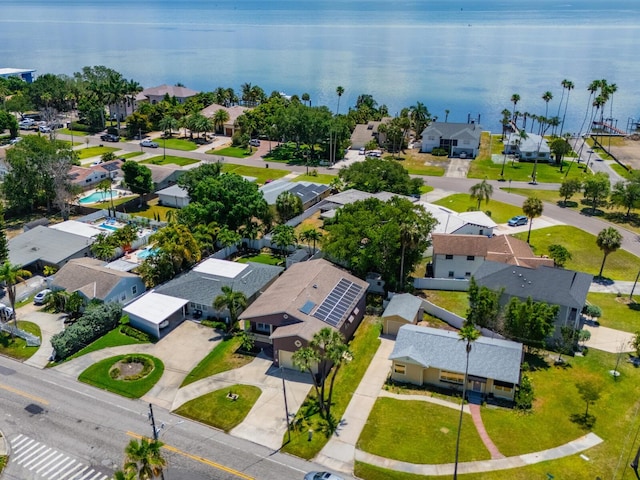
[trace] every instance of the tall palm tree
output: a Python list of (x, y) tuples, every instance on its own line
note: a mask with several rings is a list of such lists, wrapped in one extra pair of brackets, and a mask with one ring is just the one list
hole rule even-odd
[(545, 118), (549, 117), (548, 116), (548, 107), (549, 103), (553, 98), (553, 94), (549, 91), (545, 91), (541, 97), (545, 103)]
[(160, 120), (159, 125), (160, 129), (164, 132), (165, 136), (171, 137), (174, 129), (178, 130), (178, 120), (171, 115), (166, 115)]
[(482, 202), (488, 203), (493, 192), (493, 186), (487, 182), (486, 179), (481, 182), (472, 186), (470, 189), (470, 198), (477, 201), (477, 210), (479, 210)]
[(459, 418), (457, 433), (455, 456), (454, 472), (453, 479), (457, 480), (457, 475), (459, 456), (459, 451), (461, 432), (462, 422), (466, 392), (468, 380), (469, 359), (472, 348), (472, 344), (480, 337), (480, 333), (471, 322), (466, 321), (459, 333), (460, 339), (465, 342), (466, 360), (463, 382), (463, 387)]
[(302, 94), (301, 98), (305, 105), (309, 104), (309, 106), (311, 106), (310, 97), (309, 93), (306, 93), (306, 92)]
[(527, 243), (529, 243), (533, 219), (540, 216), (543, 211), (543, 204), (541, 200), (534, 196), (531, 196), (526, 199), (523, 204), (522, 208), (524, 213), (529, 219), (529, 226), (527, 239)]
[(243, 292), (233, 290), (231, 286), (222, 286), (222, 293), (214, 299), (213, 306), (216, 310), (221, 311), (226, 309), (228, 310), (232, 328), (236, 325), (238, 314), (247, 307), (247, 299)]
[(338, 86), (337, 88), (336, 86), (336, 93), (338, 97), (338, 101), (336, 111), (336, 115), (340, 114), (339, 113), (340, 100), (342, 95), (344, 94), (345, 90), (342, 86)]
[(448, 118), (450, 111), (449, 109), (445, 109), (445, 123), (449, 122), (448, 121)]
[(28, 278), (32, 276), (31, 272), (23, 269), (18, 265), (12, 265), (9, 261), (5, 261), (0, 267), (0, 282), (4, 282), (11, 307), (13, 310), (14, 325), (17, 329), (17, 315), (15, 311), (16, 295), (16, 285), (24, 281)]
[(423, 131), (429, 124), (431, 117), (427, 107), (421, 102), (417, 102), (416, 105), (410, 107), (409, 114), (410, 121), (413, 128), (415, 132), (416, 136), (421, 136)]
[(571, 81), (567, 80), (563, 80), (563, 93), (565, 88), (567, 91), (567, 96), (566, 98), (564, 111), (562, 119), (560, 131), (560, 135), (558, 136), (562, 136), (566, 114), (568, 106), (570, 94), (570, 91), (574, 89), (575, 87), (574, 83)]
[(619, 231), (612, 227), (608, 227), (599, 232), (597, 239), (597, 244), (604, 255), (598, 277), (602, 277), (602, 273), (604, 268), (605, 262), (609, 254), (614, 252), (620, 248), (622, 244), (622, 236)]
[(225, 123), (229, 121), (230, 117), (228, 112), (223, 109), (218, 109), (214, 114), (212, 119), (214, 124), (215, 132), (218, 133), (224, 133), (224, 127)]
[(513, 110), (512, 117), (515, 124), (516, 119), (515, 118), (515, 111), (517, 103), (520, 101), (520, 95), (516, 93), (513, 93), (510, 100), (513, 104)]
[[(336, 146), (338, 138), (337, 127), (335, 133), (335, 139), (334, 137), (334, 133), (332, 130), (330, 133), (330, 163), (332, 166), (335, 162), (336, 152)], [(339, 113), (340, 101), (341, 97), (344, 93), (345, 89), (341, 86), (336, 87), (336, 92), (338, 99), (336, 110), (336, 117)]]
[(601, 82), (600, 80), (593, 80), (586, 89), (590, 92), (588, 99), (587, 107), (583, 121), (580, 128), (578, 137), (580, 137), (584, 130), (585, 125), (589, 116), (590, 108), (591, 110), (593, 102), (592, 100), (596, 91), (600, 88)]
[[(304, 230), (300, 233), (300, 240), (306, 242), (310, 248), (313, 243), (313, 255), (316, 251), (316, 242), (320, 241), (322, 237), (322, 233), (313, 227), (308, 229)], [(311, 249), (309, 253), (311, 254)]]
[(157, 440), (152, 440), (145, 438), (141, 438), (139, 442), (135, 439), (131, 440), (125, 449), (125, 459), (123, 472), (132, 471), (137, 473), (138, 480), (148, 480), (162, 476), (162, 470), (166, 465), (166, 461), (162, 455), (161, 450), (164, 444)]

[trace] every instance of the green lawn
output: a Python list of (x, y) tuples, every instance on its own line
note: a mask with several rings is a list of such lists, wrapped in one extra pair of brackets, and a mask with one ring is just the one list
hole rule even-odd
[[(502, 163), (495, 163), (490, 159), (485, 159), (477, 158), (471, 162), (468, 178), (474, 178), (495, 180), (499, 179), (502, 168)], [(564, 180), (566, 172), (570, 162), (564, 159), (563, 164), (563, 172), (560, 172), (560, 167), (553, 164), (538, 162), (537, 171), (537, 181), (540, 183), (560, 183)], [(520, 181), (530, 181), (534, 165), (534, 162), (516, 162), (512, 165), (511, 161), (507, 160), (505, 165), (504, 176), (505, 180)], [(585, 172), (573, 166), (568, 174), (569, 178), (582, 178), (586, 176)]]
[(96, 340), (81, 350), (70, 356), (63, 361), (67, 361), (95, 351), (101, 350), (105, 348), (127, 345), (150, 343), (139, 340), (124, 334), (121, 331), (121, 327), (119, 326)]
[(235, 260), (240, 263), (254, 262), (263, 264), (280, 266), (284, 263), (282, 258), (271, 254), (266, 254), (262, 253), (257, 255), (245, 256)]
[(466, 317), (466, 312), (469, 306), (468, 297), (468, 292), (464, 291), (460, 292), (453, 291), (433, 290), (423, 290), (427, 297), (427, 300), (436, 305), (462, 317)]
[(239, 349), (241, 342), (241, 338), (234, 336), (221, 342), (185, 377), (181, 385), (183, 387), (197, 381), (222, 372), (242, 367), (252, 361), (253, 357), (235, 352)]
[[(602, 317), (598, 320), (602, 326), (633, 333), (640, 330), (640, 305), (634, 301), (630, 303), (629, 295), (623, 295), (619, 296), (616, 294), (600, 293), (590, 292), (586, 298), (589, 302), (598, 306), (602, 309)], [(640, 290), (636, 289), (636, 293), (640, 294)]]
[[(601, 266), (603, 255), (596, 243), (596, 236), (592, 235), (572, 226), (555, 226), (541, 229), (535, 229), (531, 231), (531, 239), (530, 243), (536, 255), (548, 255), (548, 247), (553, 244), (562, 244), (572, 255), (573, 259), (567, 262), (566, 268), (597, 275)], [(618, 250), (607, 257), (603, 273), (604, 277), (618, 280), (633, 281), (637, 273), (638, 258), (623, 250)], [(516, 237), (526, 241), (527, 231), (513, 235)]]
[(160, 221), (166, 221), (167, 216), (167, 212), (172, 211), (176, 212), (179, 210), (173, 207), (169, 207), (158, 205), (158, 200), (157, 198), (150, 201), (145, 205), (143, 205), (142, 209), (138, 209), (137, 206), (129, 209), (129, 213), (139, 216), (151, 219), (155, 219), (159, 215)]
[[(521, 195), (524, 197), (534, 196), (545, 202), (561, 205), (562, 199), (559, 194), (558, 190), (529, 189), (525, 188), (514, 188), (504, 187), (500, 189), (510, 193)], [(569, 201), (569, 205), (576, 203), (575, 200), (580, 195), (576, 195), (571, 199)]]
[[(176, 409), (174, 413), (206, 424), (222, 430), (228, 432), (243, 421), (246, 416), (262, 393), (258, 387), (246, 385), (235, 385), (211, 392), (188, 402)], [(226, 397), (230, 393), (238, 395), (236, 400)]]
[[(358, 441), (357, 447), (367, 452), (387, 458), (418, 464), (430, 464), (451, 463), (454, 458), (459, 411), (454, 409), (418, 400), (399, 400), (382, 397), (377, 400)], [(490, 455), (479, 436), (470, 415), (464, 414), (461, 432), (460, 453), (460, 461), (472, 461), (489, 459)]]
[(408, 165), (405, 167), (409, 174), (414, 175), (418, 175), (439, 177), (444, 176), (445, 172), (445, 168), (441, 166), (425, 165)]
[[(4, 355), (22, 361), (26, 360), (32, 356), (40, 347), (27, 347), (24, 339), (17, 337), (11, 338), (11, 334), (4, 332), (0, 332), (0, 355)], [(34, 323), (26, 321), (18, 321), (18, 328), (41, 338), (41, 331), (39, 326)]]
[[(491, 218), (497, 223), (502, 223), (507, 222), (513, 216), (522, 214), (522, 208), (490, 199), (488, 203), (482, 202), (480, 209), (485, 212), (491, 212)], [(432, 203), (443, 206), (458, 212), (463, 212), (471, 210), (476, 210), (477, 206), (477, 202), (469, 197), (469, 193), (457, 193), (443, 198)]]
[(124, 154), (119, 156), (121, 158), (128, 159), (133, 158), (139, 156), (143, 154), (143, 152), (135, 151), (137, 152), (132, 152)]
[(246, 148), (235, 147), (231, 146), (233, 147), (229, 147), (218, 149), (213, 149), (206, 152), (208, 154), (213, 154), (223, 156), (238, 158), (244, 158), (252, 155), (254, 153), (253, 149), (250, 153)]
[(118, 148), (101, 146), (96, 146), (92, 147), (84, 148), (74, 151), (77, 153), (80, 160), (85, 159), (90, 157), (99, 156), (103, 155), (104, 153), (113, 152), (119, 150)]
[(621, 166), (620, 164), (616, 163), (612, 163), (611, 165), (610, 163), (610, 168), (624, 178), (629, 179), (631, 176), (631, 172), (633, 171), (630, 171)]
[(222, 171), (228, 173), (232, 172), (242, 176), (255, 177), (258, 184), (263, 184), (268, 180), (273, 180), (281, 178), (290, 173), (290, 171), (279, 169), (255, 167), (229, 163), (224, 163), (222, 166)]
[(169, 155), (164, 156), (156, 156), (142, 161), (139, 163), (146, 164), (163, 165), (174, 164), (180, 166), (184, 166), (200, 162), (199, 160), (177, 156), (173, 156)]
[(94, 364), (81, 373), (77, 380), (82, 382), (117, 394), (129, 398), (139, 398), (148, 392), (157, 382), (162, 376), (164, 369), (164, 363), (159, 359), (150, 355), (138, 354), (134, 355), (144, 357), (150, 360), (154, 363), (154, 368), (149, 375), (142, 379), (131, 381), (127, 381), (112, 379), (109, 374), (111, 367), (117, 362), (129, 355), (120, 355), (108, 358)]
[(295, 182), (309, 182), (325, 184), (330, 184), (336, 177), (335, 175), (323, 174), (319, 174), (315, 175), (301, 175), (292, 180)]
[(89, 133), (87, 132), (75, 130), (71, 130), (66, 128), (56, 130), (57, 133), (68, 135), (78, 136), (80, 137), (89, 135)]
[(192, 141), (184, 139), (172, 138), (165, 139), (161, 138), (158, 138), (154, 140), (159, 146), (159, 148), (167, 148), (175, 150), (188, 151), (196, 150), (199, 146)]
[[(337, 419), (341, 418), (344, 412), (372, 359), (380, 343), (379, 336), (381, 328), (377, 319), (372, 317), (365, 317), (350, 344), (350, 348), (353, 354), (353, 360), (342, 367), (338, 373), (335, 383), (333, 397), (332, 416)], [(323, 428), (324, 422), (320, 420), (319, 415), (308, 410), (303, 406), (299, 411), (293, 423), (299, 422), (301, 427), (291, 432), (291, 441), (285, 444), (287, 440), (286, 433), (283, 442), (282, 451), (307, 459), (313, 458), (324, 446), (328, 440)], [(312, 404), (315, 393), (312, 389), (305, 403)], [(308, 441), (308, 432), (309, 428), (315, 432), (311, 441)]]

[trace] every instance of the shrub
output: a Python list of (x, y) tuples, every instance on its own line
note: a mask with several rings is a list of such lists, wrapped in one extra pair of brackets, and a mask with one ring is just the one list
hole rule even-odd
[(147, 342), (152, 342), (152, 339), (150, 335), (135, 328), (129, 325), (122, 325), (120, 328), (120, 332), (125, 335), (140, 341)]
[(530, 410), (532, 407), (534, 399), (535, 399), (533, 385), (528, 377), (525, 373), (522, 377), (521, 382), (517, 389), (515, 396), (515, 405), (517, 409), (522, 410)]
[(228, 330), (228, 325), (224, 322), (209, 320), (203, 320), (202, 319), (201, 324), (208, 327), (225, 332)]
[(431, 153), (432, 155), (437, 156), (448, 156), (448, 152), (446, 149), (438, 148), (434, 148)]

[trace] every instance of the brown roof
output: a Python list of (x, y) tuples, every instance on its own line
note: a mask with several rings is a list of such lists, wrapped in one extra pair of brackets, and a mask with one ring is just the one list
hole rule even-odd
[(80, 258), (71, 260), (60, 269), (55, 275), (52, 285), (56, 288), (63, 289), (69, 292), (78, 291), (82, 293), (89, 299), (99, 299), (104, 300), (123, 278), (133, 278), (138, 277), (133, 274), (112, 269), (104, 268), (105, 262), (91, 258)]
[(470, 255), (486, 257), (488, 250), (488, 237), (481, 235), (465, 235), (437, 234), (432, 234), (433, 255), (439, 254), (460, 255)]
[(160, 86), (144, 89), (141, 93), (141, 95), (146, 97), (153, 96), (163, 96), (167, 94), (171, 97), (182, 98), (187, 98), (192, 97), (198, 94), (198, 92), (194, 90), (189, 89), (185, 87), (181, 87), (177, 86), (164, 84)]
[(222, 105), (217, 104), (213, 104), (201, 110), (201, 114), (209, 118), (212, 118), (218, 110), (225, 110), (229, 115), (229, 119), (225, 124), (235, 124), (236, 119), (250, 109), (246, 107), (237, 105), (230, 107), (226, 107)]
[[(240, 319), (247, 319), (254, 320), (260, 317), (271, 315), (286, 314), (290, 320), (298, 319), (297, 323), (278, 327), (274, 333), (274, 337), (297, 335), (303, 338), (310, 339), (314, 333), (329, 324), (299, 310), (308, 302), (313, 302), (314, 306), (320, 305), (342, 278), (352, 282), (361, 287), (362, 291), (355, 301), (353, 307), (366, 292), (368, 283), (335, 266), (326, 260), (320, 259), (294, 264), (287, 270), (254, 302), (240, 315)], [(349, 308), (339, 323), (338, 327), (346, 320), (354, 308)]]

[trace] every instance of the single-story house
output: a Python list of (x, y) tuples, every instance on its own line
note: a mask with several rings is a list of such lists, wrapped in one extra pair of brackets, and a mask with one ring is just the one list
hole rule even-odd
[(35, 77), (35, 69), (9, 68), (0, 68), (0, 77), (5, 78), (16, 77), (21, 79), (27, 83), (32, 83)]
[(200, 113), (206, 117), (213, 119), (217, 111), (222, 110), (226, 111), (228, 115), (228, 119), (222, 127), (222, 132), (217, 132), (229, 137), (232, 137), (236, 131), (237, 127), (237, 119), (246, 112), (249, 108), (240, 105), (230, 106), (225, 106), (217, 104), (212, 104), (200, 111)]
[(56, 290), (64, 290), (70, 293), (76, 291), (89, 301), (96, 299), (105, 302), (117, 302), (125, 304), (142, 294), (146, 289), (145, 284), (139, 276), (131, 273), (111, 269), (106, 267), (106, 262), (91, 258), (80, 258), (71, 260), (59, 270), (49, 282), (49, 288)]
[(164, 100), (165, 96), (176, 99), (177, 103), (183, 104), (189, 98), (198, 94), (200, 92), (184, 87), (164, 84), (164, 85), (144, 89), (131, 98), (123, 101), (118, 105), (112, 103), (108, 107), (111, 118), (115, 119), (118, 112), (120, 115), (120, 120), (123, 120), (137, 110), (140, 104), (147, 102), (152, 104), (156, 104)]
[(388, 123), (393, 119), (390, 117), (386, 117), (379, 121), (370, 121), (366, 124), (357, 124), (352, 133), (350, 139), (351, 149), (358, 150), (365, 147), (372, 140), (376, 141), (378, 145), (383, 145), (386, 140), (386, 135), (378, 130), (382, 123)]
[(180, 324), (185, 319), (185, 305), (189, 302), (187, 300), (150, 291), (130, 303), (123, 308), (123, 314), (128, 315), (130, 324), (134, 327), (158, 338), (163, 334), (168, 332)]
[(286, 191), (290, 192), (300, 198), (302, 202), (303, 208), (305, 210), (318, 203), (330, 195), (331, 190), (328, 185), (311, 182), (291, 182), (285, 179), (279, 179), (264, 185), (258, 189), (262, 192), (266, 202), (270, 205), (275, 205), (277, 199), (280, 194)]
[(518, 132), (507, 134), (504, 141), (504, 150), (505, 154), (518, 154), (521, 161), (534, 161), (537, 157), (538, 161), (549, 162), (553, 161), (550, 148), (546, 140), (543, 136), (531, 133), (527, 133), (523, 139)]
[(208, 258), (197, 265), (190, 270), (155, 288), (157, 293), (180, 298), (186, 300), (187, 304), (185, 312), (198, 317), (224, 318), (228, 317), (228, 311), (217, 311), (213, 306), (214, 299), (222, 294), (222, 287), (227, 286), (244, 294), (249, 305), (265, 291), (278, 277), (285, 270), (281, 267), (252, 262), (244, 263), (235, 262), (213, 258)]
[(421, 152), (426, 153), (431, 153), (434, 148), (440, 148), (446, 150), (450, 157), (458, 157), (475, 158), (479, 152), (482, 127), (473, 121), (469, 123), (454, 123), (434, 122), (425, 128), (421, 134), (422, 140)]
[(69, 177), (72, 184), (85, 190), (93, 187), (102, 181), (108, 179), (115, 179), (118, 175), (122, 161), (117, 160), (87, 167), (77, 166), (72, 166), (69, 172)]
[(493, 236), (494, 229), (497, 227), (497, 223), (490, 218), (487, 214), (481, 211), (472, 211), (459, 213), (445, 207), (427, 202), (419, 201), (418, 204), (420, 205), (438, 221), (432, 233), (441, 233), (461, 235), (476, 235)]
[(159, 203), (163, 206), (178, 208), (183, 208), (189, 204), (190, 200), (187, 190), (177, 185), (172, 185), (157, 191), (156, 194), (158, 195)]
[(321, 212), (321, 218), (331, 218), (334, 216), (338, 209), (345, 205), (370, 198), (376, 198), (384, 203), (395, 197), (400, 197), (415, 203), (417, 199), (413, 197), (384, 191), (375, 193), (366, 192), (355, 189), (350, 189), (331, 195), (327, 196), (318, 206)]
[(164, 166), (160, 165), (146, 164), (144, 165), (151, 170), (153, 186), (153, 190), (156, 191), (160, 190), (175, 184), (181, 175), (186, 171), (180, 167), (176, 166), (174, 167), (166, 165)]
[(41, 271), (46, 265), (61, 268), (70, 260), (76, 258), (91, 256), (90, 247), (95, 239), (43, 226), (36, 226), (36, 227), (8, 240), (9, 260), (12, 265), (18, 265), (31, 271)]
[(500, 302), (504, 305), (514, 296), (524, 302), (529, 296), (535, 301), (556, 305), (560, 307), (556, 322), (556, 331), (553, 336), (560, 335), (560, 327), (566, 326), (576, 329), (580, 329), (580, 314), (585, 304), (587, 295), (593, 278), (592, 275), (571, 270), (546, 266), (540, 266), (536, 268), (500, 263), (493, 261), (487, 261), (475, 272), (474, 277), (479, 286), (485, 286), (493, 290), (504, 290)]
[(397, 335), (401, 326), (409, 324), (416, 324), (422, 320), (424, 311), (422, 299), (410, 294), (406, 293), (404, 294), (397, 294), (392, 297), (382, 315), (383, 327), (383, 333), (390, 335)]
[(532, 268), (543, 266), (553, 267), (554, 263), (552, 259), (545, 257), (539, 257), (535, 255), (527, 243), (509, 235), (495, 235), (491, 237), (480, 235), (456, 235), (435, 233), (431, 235), (433, 252), (432, 259), (434, 278), (471, 278), (486, 261), (499, 262), (505, 264), (526, 266)]
[(103, 229), (92, 223), (76, 220), (69, 220), (50, 225), (49, 228), (52, 229), (67, 232), (87, 238), (93, 238), (100, 234), (111, 234), (111, 231)]
[(252, 304), (239, 316), (240, 320), (249, 321), (250, 331), (258, 345), (262, 345), (268, 350), (272, 347), (274, 365), (286, 368), (294, 368), (292, 357), (297, 350), (309, 344), (314, 334), (327, 327), (342, 333), (347, 341), (351, 338), (363, 318), (365, 310), (367, 283), (323, 259), (294, 264), (286, 271)]
[[(460, 340), (457, 332), (413, 325), (403, 325), (399, 330), (393, 351), (389, 358), (392, 362), (391, 378), (395, 381), (420, 385), (429, 384), (441, 388), (461, 391), (463, 387), (466, 362), (466, 343)], [(480, 336), (473, 344), (469, 356), (469, 365), (467, 379), (467, 389), (469, 396), (496, 397), (513, 401), (516, 387), (520, 381), (520, 369), (523, 358), (523, 345), (517, 342)]]

